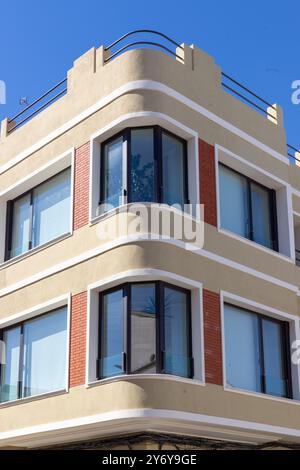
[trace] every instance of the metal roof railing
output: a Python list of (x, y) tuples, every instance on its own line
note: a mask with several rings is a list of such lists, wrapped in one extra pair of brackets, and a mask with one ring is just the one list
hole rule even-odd
[[(184, 48), (178, 42), (161, 32), (150, 29), (136, 29), (125, 34), (104, 48), (108, 56), (103, 61), (107, 63), (126, 50), (138, 46), (149, 46), (163, 50), (172, 56), (184, 63)], [(65, 78), (58, 83), (29, 105), (24, 109), (8, 120), (8, 135), (20, 127), (61, 97), (68, 91), (66, 86), (67, 78)], [(253, 108), (257, 110), (265, 116), (270, 118), (276, 121), (276, 107), (235, 79), (224, 72), (221, 72), (222, 80), (221, 84), (224, 89), (242, 100)], [(113, 49), (119, 44), (127, 40), (127, 38), (141, 34), (148, 34), (155, 38), (154, 40), (140, 40), (131, 42), (127, 42), (114, 52)], [(300, 155), (298, 159), (296, 153), (300, 151), (294, 146), (287, 144), (287, 156), (295, 162), (300, 162)], [(170, 48), (176, 46), (175, 51)], [(179, 51), (182, 51), (182, 55), (179, 55)], [(274, 110), (274, 114), (270, 111)]]
[(154, 30), (148, 29), (140, 29), (131, 31), (122, 36), (118, 39), (105, 48), (106, 52), (110, 51), (115, 46), (131, 36), (144, 33), (148, 33), (152, 35), (156, 38), (163, 38), (167, 42), (168, 46), (165, 45), (160, 42), (144, 40), (138, 41), (130, 42), (124, 45), (116, 51), (111, 53), (111, 55), (105, 59), (105, 62), (108, 62), (126, 50), (132, 47), (137, 46), (143, 45), (148, 46), (152, 46), (162, 50), (168, 53), (178, 59), (184, 62), (184, 57), (179, 56), (177, 53), (170, 49), (169, 44), (171, 44), (182, 50), (184, 50), (182, 46), (171, 38), (164, 34), (160, 32)]
[[(37, 114), (47, 107), (62, 96), (67, 92), (67, 88), (65, 85), (68, 78), (65, 78), (46, 92), (41, 96), (30, 104), (25, 108), (14, 116), (8, 120), (8, 124), (13, 124), (8, 127), (8, 134), (12, 132), (24, 124)], [(60, 91), (53, 96), (54, 91), (58, 90)], [(29, 110), (34, 110), (29, 114), (27, 114)], [(47, 99), (46, 103), (43, 101)], [(18, 119), (21, 118), (21, 120)]]
[(275, 106), (270, 103), (233, 78), (227, 74), (221, 71), (222, 79), (223, 79), (222, 84), (223, 88), (229, 91), (240, 98), (265, 115), (271, 117), (272, 119), (276, 119), (276, 117), (270, 113), (262, 106), (266, 104), (268, 108), (272, 108), (276, 112)]

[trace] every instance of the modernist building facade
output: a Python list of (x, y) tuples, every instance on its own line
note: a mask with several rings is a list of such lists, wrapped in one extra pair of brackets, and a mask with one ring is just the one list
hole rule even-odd
[[(76, 60), (67, 77), (67, 90), (62, 96), (23, 125), (9, 120), (2, 121), (0, 148), (0, 324), (2, 355), (0, 391), (0, 447), (5, 448), (123, 448), (194, 447), (300, 446), (300, 374), (295, 341), (300, 340), (299, 323), (300, 270), (294, 253), (300, 240), (300, 170), (287, 156), (283, 113), (278, 105), (270, 106), (264, 116), (221, 87), (222, 73), (211, 57), (197, 47), (183, 44), (177, 48), (174, 57), (164, 51), (151, 49), (128, 50), (114, 56), (105, 47), (93, 48)], [(204, 247), (193, 250), (185, 240), (172, 237), (149, 237), (134, 227), (122, 231), (131, 215), (123, 209), (132, 203), (161, 204), (165, 207), (204, 204)], [(112, 237), (110, 228), (119, 220), (122, 229)], [(178, 211), (176, 217), (188, 217)]]

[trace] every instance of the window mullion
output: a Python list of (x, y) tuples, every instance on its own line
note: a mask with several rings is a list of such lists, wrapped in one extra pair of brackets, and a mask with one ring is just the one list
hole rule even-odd
[(19, 364), (19, 368), (18, 387), (18, 398), (22, 398), (23, 382), (23, 372), (26, 368), (26, 366), (24, 363), (24, 324), (22, 324), (20, 328), (20, 345)]
[(130, 182), (131, 166), (131, 130), (127, 128), (123, 134), (123, 144), (122, 173), (122, 182), (123, 186), (122, 191), (122, 201), (124, 205), (131, 201), (131, 189), (130, 191), (131, 186)]
[(289, 398), (293, 398), (292, 381), (291, 368), (290, 353), (289, 355), (290, 342), (289, 323), (285, 321), (282, 325), (281, 330), (281, 336), (283, 360), (284, 376), (286, 384), (286, 396)]
[(278, 251), (278, 226), (277, 219), (276, 198), (276, 191), (274, 190), (269, 190), (269, 208), (271, 216), (271, 228), (272, 246), (275, 251)]
[(155, 146), (155, 154), (156, 168), (156, 172), (155, 183), (157, 188), (156, 192), (157, 202), (161, 203), (165, 202), (163, 200), (163, 175), (162, 152), (162, 130), (159, 126), (155, 126), (154, 130)]
[(33, 248), (33, 232), (34, 228), (33, 217), (34, 216), (33, 211), (34, 196), (33, 194), (34, 190), (30, 191), (30, 207), (29, 212), (30, 210), (29, 217), (29, 237), (28, 248), (29, 250)]
[(126, 284), (123, 289), (124, 297), (124, 340), (123, 363), (123, 372), (127, 374), (131, 373), (131, 284)]
[(164, 317), (164, 286), (162, 282), (157, 282), (156, 285), (157, 295), (156, 293), (157, 305), (157, 363), (157, 373), (164, 373), (165, 371), (164, 360), (165, 362), (165, 340)]
[(247, 185), (247, 191), (248, 211), (248, 229), (249, 231), (248, 236), (250, 240), (253, 240), (254, 236), (253, 235), (253, 218), (252, 209), (251, 190), (251, 183), (249, 179), (247, 178), (246, 177)]
[(266, 393), (266, 388), (265, 371), (264, 350), (263, 330), (262, 323), (262, 319), (259, 315), (258, 318), (258, 328), (259, 346), (260, 366), (261, 389), (262, 393)]

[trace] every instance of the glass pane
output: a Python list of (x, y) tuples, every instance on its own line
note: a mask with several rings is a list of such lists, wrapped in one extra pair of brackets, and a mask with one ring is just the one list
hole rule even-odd
[(20, 327), (16, 327), (8, 330), (4, 332), (3, 339), (5, 346), (5, 364), (2, 364), (1, 369), (0, 402), (3, 402), (17, 399), (18, 397), (19, 366), (20, 352), (20, 344), (21, 340), (20, 331)]
[(233, 387), (247, 390), (260, 392), (262, 391), (261, 382), (261, 366), (259, 348), (258, 323), (258, 319), (257, 315), (230, 305), (225, 305), (225, 338), (226, 368), (227, 384)]
[(286, 396), (287, 392), (282, 345), (283, 347), (282, 325), (276, 322), (264, 319), (262, 320), (264, 353), (265, 375), (266, 393), (278, 396)]
[(18, 199), (13, 203), (13, 210), (12, 233), (11, 246), (10, 257), (13, 257), (28, 251), (29, 247), (30, 233), (30, 194), (28, 194)]
[(184, 146), (183, 142), (168, 134), (162, 133), (162, 155), (163, 177), (163, 202), (170, 205), (179, 204), (183, 207), (185, 200), (185, 161)]
[[(123, 180), (123, 137), (119, 137), (105, 145), (104, 151), (103, 168), (101, 169), (102, 173), (103, 189), (103, 203), (117, 208), (121, 203)], [(108, 210), (109, 206), (105, 209)]]
[(222, 165), (219, 165), (220, 199), (221, 227), (244, 237), (248, 238), (250, 237), (249, 228), (249, 215), (247, 199), (247, 182), (244, 177)]
[(164, 322), (165, 342), (164, 346), (165, 354), (165, 372), (176, 375), (187, 377), (190, 375), (190, 342), (188, 320), (188, 301), (187, 294), (181, 291), (166, 287), (164, 289)]
[(122, 356), (124, 349), (124, 305), (123, 288), (103, 295), (102, 316), (101, 352), (101, 375), (103, 378), (121, 374), (123, 373), (122, 362)]
[(66, 385), (66, 358), (67, 336), (67, 312), (66, 308), (61, 308), (52, 313), (47, 314), (32, 320), (24, 324), (24, 354), (22, 392), (22, 396), (25, 397), (44, 393), (64, 389)]
[(251, 183), (251, 199), (252, 209), (253, 231), (253, 240), (267, 247), (272, 248), (272, 240), (271, 219), (270, 206), (269, 191), (254, 183)]
[(154, 152), (153, 129), (136, 129), (131, 131), (131, 149), (130, 172), (130, 186), (131, 202), (152, 202), (156, 200), (155, 195), (154, 170)]
[(131, 292), (131, 373), (156, 373), (156, 317), (155, 294), (155, 284), (138, 284), (132, 285)]
[(36, 188), (33, 193), (33, 247), (38, 246), (70, 231), (70, 190), (71, 170), (67, 169)]

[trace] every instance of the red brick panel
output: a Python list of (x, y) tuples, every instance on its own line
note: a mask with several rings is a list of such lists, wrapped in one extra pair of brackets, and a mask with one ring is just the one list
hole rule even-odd
[(88, 142), (75, 150), (75, 164), (74, 187), (74, 206), (73, 229), (75, 230), (87, 224), (89, 220), (89, 170), (90, 148), (90, 143)]
[(222, 363), (222, 350), (221, 327), (220, 304), (220, 295), (205, 289), (203, 291), (203, 304), (204, 326), (204, 336), (205, 358), (205, 368), (206, 382), (221, 385), (223, 384)]
[(215, 151), (213, 146), (200, 139), (199, 140), (199, 157), (200, 179), (200, 200), (201, 204), (204, 204), (204, 218), (205, 222), (212, 225), (217, 226), (217, 209), (216, 192), (215, 169)]
[(83, 292), (72, 296), (71, 307), (71, 324), (70, 347), (70, 371), (69, 378), (70, 388), (85, 383), (86, 347), (86, 333), (87, 311), (87, 292)]

